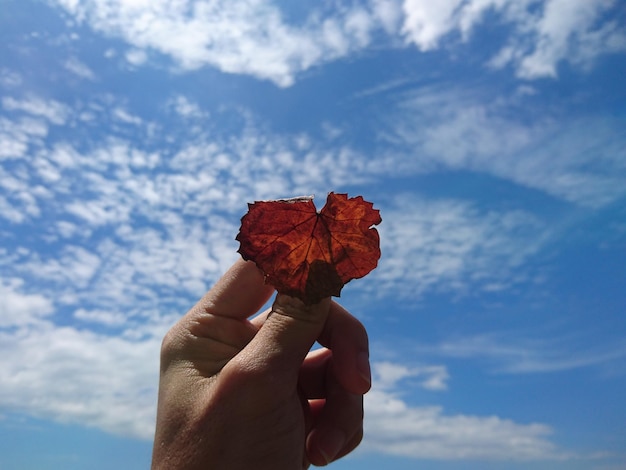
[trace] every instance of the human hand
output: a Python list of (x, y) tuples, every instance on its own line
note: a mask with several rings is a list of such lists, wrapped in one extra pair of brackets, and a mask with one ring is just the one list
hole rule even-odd
[[(367, 335), (361, 323), (335, 302), (325, 299), (315, 305), (307, 306), (297, 299), (278, 294), (271, 310), (249, 320), (273, 294), (273, 288), (263, 283), (263, 275), (252, 262), (238, 261), (218, 282), (164, 337), (161, 353), (161, 372), (156, 430), (152, 469), (258, 469), (287, 470), (307, 468), (311, 465), (324, 465), (351, 452), (362, 441), (363, 395), (370, 387), (370, 376)], [(325, 348), (309, 352), (316, 340)]]

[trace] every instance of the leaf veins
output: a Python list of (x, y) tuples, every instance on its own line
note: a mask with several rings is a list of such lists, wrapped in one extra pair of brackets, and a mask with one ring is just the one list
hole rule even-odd
[(338, 194), (330, 192), (326, 204), (318, 213), (311, 197), (256, 202), (248, 205), (248, 213), (242, 218), (240, 231), (236, 238), (240, 243), (239, 251), (244, 259), (254, 261), (266, 276), (266, 281), (275, 287), (278, 292), (297, 297), (310, 305), (330, 296), (339, 296), (343, 286), (352, 279), (363, 277), (376, 267), (380, 257), (379, 234), (373, 226), (381, 222), (380, 212), (360, 196), (348, 198), (347, 194)]

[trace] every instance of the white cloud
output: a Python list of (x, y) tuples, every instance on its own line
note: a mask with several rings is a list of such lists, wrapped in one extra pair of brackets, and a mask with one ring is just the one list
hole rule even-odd
[(126, 60), (131, 64), (135, 66), (140, 66), (144, 64), (148, 61), (148, 54), (144, 50), (140, 49), (132, 49), (127, 51), (125, 55)]
[[(407, 403), (402, 397), (411, 393), (406, 379), (419, 375), (425, 371), (434, 371), (435, 383), (439, 384), (443, 373), (447, 379), (445, 367), (439, 366), (414, 369), (405, 365), (386, 362), (373, 364), (373, 388), (365, 397), (365, 434), (361, 452), (374, 452), (420, 459), (457, 460), (496, 460), (517, 461), (563, 459), (569, 457), (548, 440), (551, 430), (548, 426), (538, 423), (522, 424), (495, 416), (455, 415), (446, 414), (440, 406), (418, 406)], [(427, 389), (430, 381), (419, 384)]]
[[(45, 118), (30, 118), (29, 123), (1, 118), (2, 129), (14, 140), (37, 149), (36, 158), (21, 159), (22, 172), (0, 174), (0, 194), (14, 213), (10, 223), (39, 228), (34, 239), (23, 239), (4, 233), (8, 251), (0, 251), (0, 263), (8, 279), (29, 279), (29, 290), (11, 280), (4, 283), (6, 311), (40, 309), (14, 334), (0, 330), (0, 405), (58, 420), (85, 423), (113, 432), (149, 438), (152, 433), (159, 342), (164, 332), (237, 257), (235, 237), (246, 201), (317, 192), (319, 205), (328, 190), (355, 185), (397, 172), (411, 161), (389, 155), (372, 159), (347, 147), (329, 148), (307, 136), (280, 136), (268, 131), (247, 115), (240, 131), (221, 134), (208, 119), (206, 130), (188, 140), (166, 130), (147, 143), (136, 143), (101, 132), (86, 146), (55, 136), (48, 137)], [(472, 283), (487, 285), (511, 283), (524, 274), (520, 266), (540, 246), (546, 227), (527, 213), (515, 211), (488, 212), (461, 201), (401, 197), (383, 206), (383, 260), (370, 279), (412, 296), (429, 289), (459, 292)], [(430, 391), (445, 390), (449, 379), (446, 367), (439, 365), (414, 365), (405, 369), (378, 365), (387, 386), (372, 395), (368, 420), (373, 431), (390, 426), (394, 406), (405, 411), (406, 443), (422, 437), (430, 443), (424, 452), (436, 457), (440, 451), (429, 431), (415, 431), (408, 419), (431, 424), (464, 453), (474, 444), (454, 434), (461, 424), (476, 432), (486, 431), (483, 455), (492, 455), (501, 443), (494, 435), (508, 436), (529, 443), (507, 448), (517, 457), (549, 454), (542, 426), (516, 424), (496, 418), (447, 416), (438, 409), (412, 408), (391, 393), (400, 379)], [(148, 125), (143, 119), (120, 119), (119, 104), (111, 100), (103, 118), (136, 135), (146, 131)], [(414, 456), (415, 450), (393, 441), (388, 452)], [(51, 323), (60, 317), (73, 319), (77, 326), (72, 329)], [(30, 361), (26, 368), (18, 369), (17, 356)], [(121, 336), (109, 337), (101, 331), (122, 330)], [(192, 103), (180, 101), (184, 110), (196, 111)], [(78, 123), (73, 135), (80, 135), (87, 123)], [(31, 198), (13, 198), (13, 194), (29, 194)], [(41, 214), (54, 223), (41, 224)], [(367, 289), (370, 276), (358, 288)], [(55, 181), (45, 189), (42, 181)], [(169, 113), (182, 111), (164, 106)], [(72, 377), (71, 383), (57, 378)], [(163, 148), (153, 153), (147, 148)]]
[(46, 260), (43, 260), (35, 266), (31, 266), (31, 275), (36, 273), (43, 278), (54, 279), (59, 279), (73, 286), (80, 288), (86, 286), (98, 270), (100, 266), (101, 261), (99, 257), (83, 247), (68, 244), (64, 246), (60, 257)]
[(492, 289), (495, 284), (504, 288), (515, 282), (528, 281), (529, 273), (525, 273), (521, 268), (526, 260), (542, 247), (548, 232), (547, 226), (530, 214), (519, 211), (482, 211), (464, 201), (448, 200), (429, 201), (405, 194), (397, 197), (392, 205), (384, 209), (384, 224), (380, 225), (382, 257), (378, 268), (368, 277), (378, 286), (377, 290), (392, 289), (399, 294), (414, 297), (426, 291), (465, 292), (472, 288)]
[(405, 19), (403, 27), (403, 31), (407, 36), (408, 40), (412, 41), (422, 50), (430, 50), (436, 48), (441, 38), (452, 31), (455, 26), (453, 18), (453, 15), (461, 4), (460, 0), (445, 0), (437, 2), (432, 2), (421, 0), (405, 0), (403, 4)]
[[(239, 133), (224, 135), (209, 120), (203, 132), (177, 146), (169, 144), (160, 151), (149, 152), (127, 140), (106, 135), (81, 152), (65, 139), (42, 144), (35, 159), (24, 161), (25, 172), (1, 179), (0, 204), (12, 209), (2, 213), (14, 223), (34, 223), (42, 212), (56, 221), (45, 227), (45, 241), (65, 244), (43, 256), (35, 252), (15, 267), (47, 286), (46, 292), (61, 292), (66, 303), (94, 302), (83, 306), (87, 311), (118, 311), (120, 305), (134, 312), (151, 304), (145, 300), (163, 290), (180, 304), (186, 299), (192, 300), (236, 258), (234, 237), (247, 201), (316, 193), (320, 205), (327, 191), (375, 180), (382, 175), (411, 174), (422, 171), (419, 160), (388, 154), (373, 158), (346, 147), (330, 148), (305, 136), (279, 136), (266, 131), (249, 115)], [(358, 286), (367, 291), (376, 283), (410, 296), (429, 291), (463, 292), (471, 286), (486, 289), (502, 289), (528, 278), (522, 264), (542, 246), (549, 231), (541, 221), (522, 211), (482, 211), (469, 203), (453, 200), (427, 200), (400, 194), (394, 200), (381, 206), (384, 222), (380, 228), (384, 255), (379, 268)], [(149, 125), (112, 101), (108, 111), (121, 127), (142, 133)], [(196, 114), (201, 110), (192, 103), (180, 97), (164, 110)], [(38, 178), (51, 184), (36, 192)], [(16, 188), (29, 198), (15, 198)], [(170, 137), (165, 131), (157, 136), (167, 141)], [(120, 119), (120, 110), (132, 118)], [(145, 146), (154, 147), (155, 140)]]
[(81, 78), (90, 80), (94, 80), (96, 77), (95, 73), (85, 64), (76, 58), (75, 57), (71, 57), (64, 63), (64, 67), (69, 71), (77, 76)]
[(101, 324), (108, 326), (120, 326), (125, 324), (127, 320), (127, 316), (119, 312), (104, 310), (87, 310), (79, 307), (74, 313), (74, 318), (84, 322)]
[(22, 78), (20, 74), (10, 69), (6, 68), (0, 68), (0, 85), (1, 85), (7, 88), (11, 88), (18, 87), (22, 82)]
[(81, 232), (89, 234), (89, 232), (84, 230), (77, 224), (66, 221), (61, 220), (56, 222), (55, 227), (55, 231), (61, 238), (70, 239), (73, 237), (79, 237)]
[(25, 216), (20, 210), (16, 209), (12, 203), (4, 196), (0, 194), (0, 216), (6, 220), (13, 223), (19, 223), (25, 220)]
[[(542, 15), (534, 18), (532, 31), (536, 38), (532, 48), (527, 53), (525, 44), (521, 38), (513, 38), (504, 53), (510, 58), (516, 57), (517, 74), (522, 78), (557, 77), (557, 66), (560, 61), (566, 60), (573, 64), (586, 65), (594, 60), (598, 55), (626, 50), (626, 34), (616, 30), (608, 31), (605, 24), (598, 25), (598, 19), (615, 5), (615, 0), (550, 0), (545, 2)], [(604, 43), (596, 40), (598, 34), (604, 36)], [(497, 58), (493, 64), (498, 63)]]
[(371, 0), (371, 6), (374, 17), (378, 19), (385, 31), (389, 34), (394, 34), (399, 28), (402, 17), (402, 7), (399, 1), (395, 0)]
[(24, 280), (18, 278), (0, 279), (0, 328), (7, 327), (25, 325), (36, 322), (40, 319), (53, 313), (54, 309), (52, 301), (48, 298), (40, 294), (30, 293), (24, 293)]
[[(0, 116), (0, 130), (5, 138), (10, 142), (16, 142), (20, 145), (12, 144), (18, 147), (25, 146), (29, 143), (34, 142), (38, 144), (42, 141), (39, 139), (48, 135), (48, 127), (46, 123), (39, 119), (34, 119), (30, 117), (23, 117), (18, 120), (10, 120)], [(12, 155), (18, 156), (21, 154), (17, 153)], [(9, 152), (7, 155), (11, 155)]]
[[(43, 212), (56, 220), (45, 229), (46, 240), (63, 240), (70, 236), (79, 237), (81, 247), (92, 257), (78, 256), (67, 251), (57, 251), (45, 258), (33, 256), (24, 266), (40, 281), (66, 283), (70, 271), (78, 286), (93, 282), (105, 287), (97, 297), (102, 304), (89, 306), (89, 310), (108, 310), (116, 297), (129, 302), (176, 284), (179, 298), (194, 298), (235, 258), (234, 238), (246, 201), (315, 193), (321, 204), (327, 191), (368, 182), (383, 176), (409, 175), (447, 168), (485, 172), (583, 204), (602, 205), (625, 191), (620, 171), (619, 140), (606, 139), (615, 131), (610, 122), (603, 127), (586, 123), (559, 140), (548, 124), (524, 125), (505, 118), (498, 104), (481, 106), (470, 93), (428, 89), (420, 94), (408, 95), (394, 115), (392, 142), (399, 151), (363, 155), (346, 146), (332, 148), (305, 136), (280, 136), (267, 131), (248, 115), (239, 133), (223, 135), (210, 120), (203, 131), (175, 147), (167, 130), (155, 135), (169, 144), (163, 147), (154, 139), (144, 146), (163, 150), (151, 152), (122, 138), (103, 136), (84, 151), (77, 150), (71, 142), (60, 140), (45, 144), (40, 137), (37, 158), (23, 161), (25, 172), (0, 178), (2, 216), (14, 223), (32, 222)], [(532, 282), (533, 273), (525, 269), (523, 264), (547, 243), (552, 232), (547, 223), (528, 213), (514, 210), (483, 210), (472, 204), (452, 199), (427, 200), (399, 193), (393, 201), (377, 201), (385, 219), (380, 228), (384, 254), (378, 269), (358, 286), (373, 293), (376, 283), (412, 296), (429, 291), (466, 292), (471, 288), (500, 291), (520, 282)], [(112, 101), (108, 111), (121, 128), (143, 133), (149, 125)], [(612, 142), (604, 157), (594, 160), (601, 172), (589, 173), (590, 154), (584, 147), (597, 145)], [(193, 103), (179, 96), (164, 111), (195, 114), (202, 111)], [(74, 303), (89, 296), (61, 289)], [(25, 147), (38, 139), (22, 131)], [(33, 175), (53, 184), (44, 187)], [(92, 266), (93, 271), (78, 272), (80, 267)], [(4, 120), (6, 130), (16, 125), (11, 121)]]
[[(30, 184), (27, 177), (28, 171), (23, 167), (17, 166), (11, 169), (0, 164), (0, 205), (3, 209), (0, 213), (0, 217), (15, 223), (20, 223), (32, 217), (38, 217), (41, 213), (38, 199), (48, 197), (50, 193), (47, 188), (39, 184)], [(5, 138), (4, 145), (0, 145), (0, 160), (21, 160), (32, 145), (38, 145), (41, 139), (41, 135), (47, 132), (46, 126), (42, 122), (27, 120), (23, 120), (16, 125), (0, 118), (0, 139)]]
[(273, 81), (283, 87), (293, 83), (295, 74), (319, 63), (344, 55), (369, 44), (372, 20), (368, 11), (358, 7), (345, 11), (341, 17), (318, 18), (315, 14), (299, 28), (285, 23), (280, 9), (271, 3), (254, 0), (235, 2), (196, 2), (163, 0), (148, 2), (125, 2), (118, 0), (92, 0), (81, 2), (55, 0), (80, 21), (86, 21), (95, 29), (110, 35), (120, 36), (135, 48), (126, 57), (135, 66), (147, 61), (146, 52), (148, 48), (170, 56), (184, 69), (193, 69), (206, 65), (212, 65), (227, 73), (242, 73)]
[(115, 107), (112, 114), (114, 118), (125, 123), (130, 124), (139, 125), (143, 122), (141, 118), (137, 116), (131, 114), (125, 109), (121, 107)]
[(485, 334), (474, 336), (454, 338), (436, 345), (426, 346), (418, 346), (421, 351), (439, 356), (481, 360), (489, 362), (494, 372), (516, 374), (555, 372), (597, 366), (616, 361), (622, 361), (626, 354), (626, 344), (622, 342), (617, 344), (591, 345), (583, 338), (577, 339), (551, 336), (547, 339), (537, 337), (531, 338), (522, 338), (517, 332), (516, 337), (500, 334)]
[(418, 383), (423, 389), (434, 391), (441, 391), (447, 389), (447, 382), (449, 375), (446, 367), (441, 365), (419, 366), (408, 367), (410, 366), (389, 362), (374, 362), (372, 366), (376, 380), (376, 387), (380, 390), (388, 390), (398, 388), (398, 383), (403, 380), (412, 378), (419, 379)]
[(3, 97), (2, 102), (3, 108), (9, 111), (17, 111), (24, 112), (33, 116), (46, 118), (51, 123), (57, 125), (62, 125), (66, 123), (70, 110), (66, 105), (54, 100), (44, 100), (35, 96), (29, 96), (22, 100), (19, 100), (12, 97)]
[(600, 207), (611, 203), (626, 194), (626, 156), (621, 121), (593, 116), (573, 117), (559, 114), (527, 117), (531, 111), (515, 101), (518, 97), (504, 98), (490, 95), (484, 96), (484, 91), (463, 91), (441, 88), (425, 88), (416, 93), (408, 93), (402, 96), (396, 112), (390, 120), (389, 129), (381, 132), (387, 142), (400, 146), (402, 152), (411, 152), (398, 172), (432, 172), (441, 168), (473, 171), (490, 174), (583, 206)]
[(168, 105), (174, 109), (181, 117), (189, 119), (203, 119), (208, 117), (209, 113), (202, 110), (200, 106), (196, 103), (191, 101), (190, 99), (183, 95), (177, 95), (169, 101)]
[[(550, 118), (526, 125), (506, 117), (498, 105), (481, 105), (469, 95), (440, 91), (411, 97), (394, 132), (403, 152), (365, 155), (347, 146), (330, 148), (307, 135), (277, 136), (248, 117), (242, 129), (226, 135), (212, 126), (188, 139), (164, 128), (150, 140), (137, 137), (149, 134), (147, 121), (112, 99), (88, 112), (107, 119), (75, 123), (72, 136), (90, 135), (88, 144), (48, 133), (50, 127), (70, 124), (74, 111), (64, 104), (34, 96), (1, 100), (8, 117), (0, 117), (0, 213), (4, 248), (0, 248), (0, 406), (58, 420), (82, 423), (116, 433), (151, 439), (154, 420), (158, 351), (163, 332), (237, 258), (235, 236), (246, 201), (317, 192), (319, 204), (327, 190), (358, 185), (385, 176), (407, 175), (444, 168), (485, 172), (592, 208), (609, 203), (625, 194), (623, 140), (616, 122), (586, 118), (559, 128)], [(347, 9), (340, 15), (308, 18), (300, 28), (286, 24), (275, 6), (258, 2), (198, 3), (196, 11), (183, 8), (188, 2), (58, 1), (98, 30), (124, 37), (131, 47), (125, 59), (138, 66), (148, 61), (153, 49), (170, 55), (187, 69), (208, 63), (228, 72), (247, 73), (288, 86), (300, 71), (369, 46), (379, 24), (389, 33), (401, 27), (403, 5), (393, 0), (373, 0), (371, 13), (363, 7)], [(375, 282), (411, 297), (432, 289), (456, 293), (476, 285), (485, 289), (501, 289), (526, 278), (524, 263), (541, 247), (550, 231), (543, 222), (521, 210), (483, 210), (472, 204), (451, 199), (428, 200), (405, 196), (383, 205), (383, 259), (378, 270), (357, 286), (365, 290)], [(376, 363), (377, 385), (367, 399), (366, 448), (408, 457), (512, 459), (553, 458), (561, 455), (547, 439), (551, 430), (543, 424), (519, 424), (503, 418), (446, 414), (441, 408), (413, 406), (404, 401), (397, 385), (408, 383), (429, 391), (445, 391), (450, 378), (446, 366)], [(451, 356), (504, 358), (495, 365), (508, 372), (562, 370), (624, 358), (623, 349), (593, 351), (587, 358), (537, 352), (522, 344), (503, 352), (490, 342), (480, 351), (459, 344), (442, 352)], [(435, 49), (455, 28), (468, 37), (489, 4), (503, 9), (506, 2), (466, 2), (463, 12), (424, 10), (422, 18), (439, 21), (420, 28), (420, 8), (442, 9), (445, 3), (426, 6), (414, 0), (404, 3), (413, 16), (405, 21), (406, 37)], [(542, 40), (532, 54), (513, 40), (509, 45), (512, 63), (537, 69), (562, 60), (562, 34), (584, 20), (575, 16), (562, 24), (543, 23)], [(567, 60), (588, 63), (602, 50), (622, 50), (619, 29), (607, 26), (572, 35), (578, 46)], [(206, 117), (200, 106), (180, 94), (167, 109), (194, 120)], [(94, 130), (89, 125), (111, 120), (134, 141)], [(543, 17), (526, 13), (523, 28), (532, 34)], [(83, 78), (94, 78), (78, 61), (64, 65)], [(328, 125), (327, 135), (337, 140), (342, 130)], [(15, 86), (17, 77), (5, 74), (4, 85)], [(53, 324), (61, 319), (75, 321), (73, 328)], [(123, 330), (117, 338), (101, 332)], [(23, 239), (14, 226), (31, 234)], [(189, 26), (191, 34), (179, 34)]]
[(415, 371), (418, 376), (426, 376), (421, 382), (421, 386), (425, 389), (435, 391), (447, 390), (447, 380), (449, 379), (449, 375), (445, 366), (424, 366), (416, 369)]
[[(24, 156), (30, 147), (36, 147), (40, 145), (43, 139), (48, 133), (48, 125), (40, 119), (34, 119), (30, 117), (23, 117), (18, 120), (10, 120), (0, 116), (0, 160), (18, 159)], [(0, 184), (2, 183), (2, 179), (0, 179)]]
[(83, 201), (77, 200), (67, 205), (67, 214), (78, 216), (91, 226), (96, 226), (125, 221), (129, 216), (129, 208), (119, 205), (113, 201), (108, 202), (104, 200)]
[(3, 385), (0, 391), (0, 402), (2, 406), (15, 411), (26, 411), (33, 416), (96, 427), (117, 434), (150, 440), (153, 434), (156, 405), (156, 393), (160, 337), (153, 337), (140, 341), (104, 336), (85, 330), (54, 326), (42, 321), (31, 327), (23, 327), (12, 333), (0, 332), (0, 380)]
[(518, 76), (525, 78), (556, 76), (558, 66), (563, 60), (575, 65), (588, 66), (598, 55), (626, 51), (626, 36), (616, 22), (597, 20), (617, 6), (615, 0), (443, 0), (436, 2), (425, 0), (371, 0), (362, 5), (341, 6), (332, 13), (323, 14), (313, 8), (305, 21), (296, 25), (288, 24), (279, 7), (272, 1), (249, 0), (236, 2), (180, 1), (125, 2), (121, 0), (50, 0), (99, 31), (109, 35), (121, 37), (133, 47), (126, 55), (126, 59), (135, 66), (148, 62), (147, 50), (154, 50), (172, 57), (184, 70), (209, 65), (228, 73), (247, 74), (272, 81), (281, 86), (290, 86), (299, 73), (312, 67), (370, 47), (376, 32), (385, 30), (393, 45), (401, 43), (400, 38), (424, 51), (438, 49), (446, 38), (459, 36), (462, 41), (469, 41), (473, 31), (483, 24), (486, 14), (493, 13), (491, 19), (509, 27), (506, 42), (500, 45), (491, 63), (495, 68), (512, 64)]
[[(19, 262), (7, 264), (9, 273), (29, 276), (40, 291), (56, 299), (60, 304), (73, 306), (80, 319), (104, 322), (122, 319), (117, 315), (112, 319), (103, 313), (123, 311), (129, 317), (154, 309), (155, 298), (178, 307), (192, 302), (237, 258), (235, 236), (246, 201), (294, 194), (296, 186), (291, 177), (298, 167), (292, 155), (292, 143), (264, 135), (250, 127), (239, 137), (209, 139), (210, 130), (165, 158), (159, 153), (149, 153), (122, 139), (105, 137), (85, 151), (79, 151), (68, 141), (38, 142), (37, 157), (21, 161), (24, 171), (4, 175), (0, 182), (0, 204), (6, 208), (1, 214), (15, 224), (38, 224), (42, 212), (56, 222), (41, 225), (39, 238), (48, 248), (29, 251)], [(330, 154), (327, 163), (311, 176), (301, 175), (299, 184), (309, 191), (311, 182), (316, 185), (338, 177), (346, 179), (350, 168), (336, 171)], [(120, 126), (139, 126), (140, 132), (148, 125), (136, 119), (120, 119)], [(8, 237), (8, 243), (18, 246), (31, 246), (28, 242)], [(119, 119), (121, 107), (113, 105), (109, 108), (112, 116)], [(38, 191), (38, 179), (54, 183)], [(185, 111), (198, 111), (188, 102), (177, 102), (186, 106)], [(33, 139), (25, 134), (24, 145), (32, 145)]]
[(391, 395), (373, 390), (366, 397), (367, 415), (365, 421), (365, 436), (363, 444), (363, 450), (421, 459), (460, 460), (540, 460), (565, 458), (547, 438), (551, 433), (550, 427), (542, 424), (521, 424), (494, 416), (485, 417), (468, 415), (445, 415), (440, 407), (412, 407)]
[[(408, 40), (422, 50), (431, 50), (439, 47), (445, 39), (457, 35), (464, 41), (469, 41), (472, 31), (482, 26), (486, 13), (496, 13), (501, 21), (510, 27), (507, 41), (491, 61), (491, 65), (499, 68), (511, 63), (519, 77), (529, 79), (557, 76), (557, 67), (563, 60), (575, 65), (589, 65), (596, 57), (607, 53), (622, 52), (626, 50), (626, 35), (615, 27), (615, 23), (597, 20), (617, 5), (614, 0), (545, 0), (540, 2), (529, 0), (448, 0), (436, 2), (425, 0), (403, 0), (405, 18), (402, 30)], [(605, 42), (597, 41), (598, 36), (604, 36)]]

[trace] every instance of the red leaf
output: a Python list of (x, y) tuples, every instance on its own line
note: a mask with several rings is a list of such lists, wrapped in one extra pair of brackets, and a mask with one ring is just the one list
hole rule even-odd
[(265, 274), (267, 282), (275, 287), (278, 292), (297, 297), (310, 305), (330, 296), (339, 296), (343, 286), (352, 279), (363, 277), (376, 267), (380, 257), (379, 234), (373, 226), (381, 222), (379, 211), (373, 208), (373, 204), (365, 201), (361, 196), (350, 198), (345, 194), (336, 194), (331, 192), (323, 209), (318, 214), (311, 197), (257, 202), (248, 205), (249, 211), (241, 220), (241, 229), (236, 238), (240, 243), (239, 251), (244, 259), (254, 261)]

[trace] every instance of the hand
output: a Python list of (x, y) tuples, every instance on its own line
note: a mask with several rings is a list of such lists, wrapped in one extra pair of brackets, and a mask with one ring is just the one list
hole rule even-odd
[[(361, 323), (335, 302), (325, 299), (315, 305), (307, 306), (297, 299), (278, 294), (271, 310), (249, 320), (273, 294), (272, 287), (264, 284), (262, 274), (252, 262), (238, 261), (198, 303), (164, 337), (161, 354), (161, 371), (156, 431), (152, 469), (258, 469), (287, 470), (307, 468), (311, 465), (324, 465), (351, 452), (362, 440), (363, 396), (370, 386), (367, 334)], [(309, 352), (315, 341), (326, 348)]]

